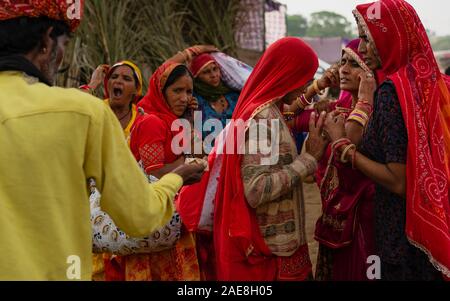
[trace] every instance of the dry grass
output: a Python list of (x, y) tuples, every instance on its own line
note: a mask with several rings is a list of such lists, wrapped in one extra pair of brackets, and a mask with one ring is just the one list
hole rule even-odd
[(239, 0), (143, 0), (91, 0), (85, 2), (85, 12), (83, 22), (67, 50), (63, 65), (65, 72), (58, 77), (58, 84), (63, 86), (74, 87), (87, 81), (95, 68), (101, 64), (111, 64), (124, 59), (132, 60), (140, 66), (146, 78), (165, 60), (186, 47), (195, 44), (214, 44), (223, 51), (232, 54), (236, 54), (236, 44), (234, 40), (234, 33), (238, 25), (236, 16), (241, 6)]

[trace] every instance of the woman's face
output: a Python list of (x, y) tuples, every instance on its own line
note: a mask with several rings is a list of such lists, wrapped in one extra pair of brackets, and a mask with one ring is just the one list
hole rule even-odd
[(374, 43), (367, 35), (360, 24), (358, 22), (358, 26), (359, 36), (361, 40), (358, 50), (366, 64), (371, 70), (376, 70), (381, 68), (381, 62), (377, 55), (376, 54), (376, 47)]
[(205, 83), (213, 87), (217, 87), (220, 85), (221, 79), (221, 72), (219, 66), (215, 63), (214, 62), (209, 64), (198, 74), (198, 78)]
[(186, 74), (177, 79), (172, 85), (168, 86), (165, 92), (165, 98), (171, 110), (176, 116), (181, 117), (186, 110), (189, 102), (192, 98), (193, 88), (193, 82), (192, 77)]
[(301, 87), (294, 90), (285, 95), (282, 99), (282, 100), (285, 104), (290, 105), (302, 94), (305, 94), (308, 86), (309, 86), (310, 83), (309, 82), (307, 83)]
[(344, 52), (344, 53), (341, 59), (339, 71), (340, 81), (340, 89), (350, 92), (357, 92), (359, 89), (360, 80), (359, 76), (363, 73), (363, 69), (359, 65), (348, 53)]
[(110, 96), (110, 101), (119, 104), (124, 105), (129, 105), (133, 101), (135, 96), (137, 92), (136, 84), (132, 69), (127, 66), (117, 66), (113, 71), (109, 79), (108, 84), (108, 89)]

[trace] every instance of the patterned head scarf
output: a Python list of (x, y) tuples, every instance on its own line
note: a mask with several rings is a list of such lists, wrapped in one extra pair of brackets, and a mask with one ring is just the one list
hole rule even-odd
[(84, 5), (84, 0), (0, 0), (0, 21), (23, 17), (47, 17), (51, 19), (63, 21), (69, 26), (71, 31), (74, 32), (80, 23)]

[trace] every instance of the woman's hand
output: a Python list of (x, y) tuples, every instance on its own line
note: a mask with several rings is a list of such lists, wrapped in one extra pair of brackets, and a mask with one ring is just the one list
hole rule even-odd
[(315, 105), (313, 106), (317, 113), (319, 114), (324, 111), (327, 113), (329, 113), (331, 110), (331, 101), (327, 99), (323, 99), (325, 100), (321, 100), (313, 104)]
[(323, 126), (325, 117), (327, 113), (323, 112), (319, 115), (317, 122), (316, 121), (317, 113), (313, 112), (310, 117), (309, 126), (309, 135), (307, 140), (305, 144), (305, 148), (306, 152), (313, 156), (318, 162), (321, 159), (327, 146), (329, 142), (324, 135), (322, 135)]
[(325, 119), (324, 126), (324, 131), (331, 141), (335, 141), (346, 136), (345, 125), (345, 116), (336, 111), (335, 111), (328, 114), (327, 115)]
[(333, 65), (328, 69), (326, 70), (320, 79), (318, 79), (317, 83), (320, 90), (323, 90), (330, 87), (339, 87), (340, 83), (339, 72), (339, 68), (337, 65)]
[(192, 97), (188, 104), (188, 109), (197, 110), (198, 108), (198, 100), (194, 97)]
[(365, 72), (360, 75), (360, 83), (358, 95), (359, 100), (365, 100), (369, 102), (371, 104), (373, 104), (374, 94), (376, 90), (377, 86), (376, 80), (372, 72)]
[(182, 177), (184, 186), (185, 185), (190, 185), (199, 182), (205, 170), (206, 166), (203, 164), (183, 164), (171, 172), (177, 174)]
[(89, 84), (90, 87), (95, 90), (96, 89), (103, 83), (105, 77), (109, 70), (110, 66), (105, 64), (101, 64), (103, 65), (99, 65), (94, 71), (91, 77), (91, 80)]

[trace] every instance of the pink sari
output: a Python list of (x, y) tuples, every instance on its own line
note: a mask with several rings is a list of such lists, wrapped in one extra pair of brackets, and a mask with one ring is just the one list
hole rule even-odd
[[(367, 257), (375, 254), (373, 202), (374, 192), (374, 183), (359, 171), (346, 164), (341, 163), (338, 158), (332, 157), (331, 146), (328, 146), (324, 157), (319, 161), (316, 179), (319, 186), (322, 200), (322, 215), (316, 223), (315, 239), (320, 243), (319, 255), (316, 276), (320, 280), (345, 280), (360, 281), (367, 280)], [(368, 68), (362, 60), (357, 50), (359, 45), (359, 38), (348, 44), (344, 51), (357, 61), (361, 68), (368, 70)], [(352, 95), (348, 92), (342, 91), (339, 99), (335, 104), (334, 109), (349, 112), (352, 106)]]

